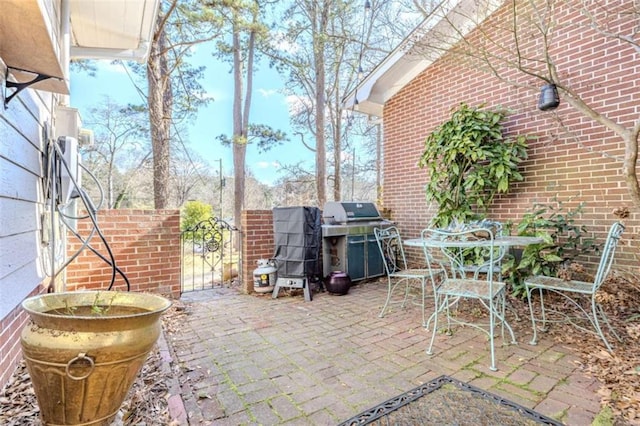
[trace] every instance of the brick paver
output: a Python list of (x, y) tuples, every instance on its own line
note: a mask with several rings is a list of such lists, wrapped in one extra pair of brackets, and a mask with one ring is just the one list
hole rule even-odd
[(417, 306), (395, 307), (382, 318), (377, 317), (386, 296), (386, 283), (370, 282), (354, 285), (346, 296), (335, 296), (325, 293), (314, 294), (313, 302), (305, 302), (302, 295), (281, 295), (275, 300), (268, 295), (242, 295), (234, 289), (221, 288), (183, 295), (187, 314), (181, 320), (179, 333), (165, 335), (176, 367), (188, 421), (183, 419), (180, 424), (201, 425), (279, 424), (284, 425), (333, 425), (442, 374), (447, 374), (569, 424), (583, 425), (591, 422), (600, 409), (593, 379), (584, 375), (571, 349), (549, 340), (542, 333), (538, 346), (529, 345), (530, 336), (516, 336), (520, 344), (502, 346), (502, 339), (496, 339), (497, 373), (488, 369), (489, 355), (486, 336), (473, 328), (456, 328), (452, 336), (437, 335), (432, 356), (424, 353), (432, 333), (420, 326), (420, 312)]

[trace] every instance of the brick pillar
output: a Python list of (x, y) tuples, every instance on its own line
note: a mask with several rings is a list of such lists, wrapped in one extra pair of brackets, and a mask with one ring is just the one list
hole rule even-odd
[(241, 274), (242, 280), (242, 291), (248, 294), (254, 292), (253, 279), (253, 271), (257, 266), (258, 259), (269, 259), (273, 256), (274, 248), (273, 225), (273, 214), (271, 210), (247, 210), (242, 212), (241, 224), (242, 234), (242, 248), (241, 246), (242, 268)]

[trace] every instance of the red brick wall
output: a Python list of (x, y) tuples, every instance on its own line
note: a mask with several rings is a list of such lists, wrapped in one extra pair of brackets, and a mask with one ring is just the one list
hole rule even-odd
[(273, 214), (271, 210), (253, 210), (251, 211), (243, 211), (241, 220), (243, 236), (242, 237), (242, 270), (241, 272), (243, 292), (248, 293), (253, 292), (253, 270), (256, 270), (258, 259), (269, 259), (273, 256), (274, 252), (273, 221)]
[[(115, 257), (116, 265), (124, 272), (130, 283), (131, 291), (155, 293), (175, 298), (180, 296), (180, 210), (142, 210), (120, 209), (98, 212), (97, 222)], [(67, 291), (79, 289), (106, 289), (111, 281), (112, 268), (90, 250), (86, 249), (67, 267), (66, 274)], [(78, 220), (78, 233), (86, 238), (92, 227), (91, 220)], [(70, 257), (81, 247), (80, 240), (71, 235), (68, 239), (68, 251)], [(104, 244), (96, 233), (91, 240), (91, 245), (106, 257), (108, 256)], [(113, 290), (126, 290), (126, 284), (121, 275), (117, 274)]]
[[(505, 76), (524, 86), (517, 88), (500, 81), (477, 67), (462, 63), (460, 59), (449, 54), (434, 63), (387, 102), (384, 109), (384, 183), (383, 206), (388, 209), (407, 237), (419, 236), (419, 230), (425, 226), (436, 209), (426, 202), (424, 188), (428, 178), (427, 172), (416, 165), (422, 152), (425, 138), (436, 126), (449, 118), (452, 110), (462, 102), (475, 106), (484, 104), (488, 107), (507, 107), (510, 111), (505, 125), (507, 133), (536, 136), (529, 143), (528, 158), (522, 165), (524, 181), (514, 185), (509, 195), (498, 197), (488, 215), (502, 221), (518, 221), (534, 202), (550, 202), (556, 196), (572, 208), (585, 201), (585, 212), (579, 220), (599, 238), (604, 238), (610, 224), (617, 219), (612, 213), (615, 208), (632, 205), (623, 179), (621, 158), (624, 152), (624, 143), (620, 137), (574, 109), (563, 98), (557, 111), (544, 112), (537, 110), (537, 98), (543, 82), (514, 71), (507, 71)], [(595, 32), (575, 23), (585, 17), (566, 6), (571, 2), (556, 3), (558, 22), (574, 22), (557, 30), (552, 56), (562, 74), (563, 82), (579, 93), (587, 102), (627, 128), (640, 118), (640, 71), (637, 52), (627, 44), (605, 39)], [(640, 247), (640, 212), (632, 211), (630, 217), (624, 220), (626, 227), (616, 264), (638, 270)], [(496, 22), (508, 20), (506, 7), (491, 17), (485, 28), (506, 51), (515, 51), (509, 34), (499, 29), (509, 27)], [(539, 40), (531, 38), (520, 47), (526, 56), (540, 53)]]
[[(0, 320), (0, 389), (5, 385), (15, 370), (22, 357), (20, 341), (20, 334), (22, 329), (26, 324), (28, 320), (28, 316), (21, 306), (18, 306), (8, 315)], [(30, 294), (29, 297), (34, 296), (45, 291), (43, 286), (40, 286)]]

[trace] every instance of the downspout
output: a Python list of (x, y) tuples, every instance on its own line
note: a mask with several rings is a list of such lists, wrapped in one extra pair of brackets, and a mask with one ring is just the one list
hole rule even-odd
[[(62, 72), (68, 87), (70, 87), (69, 78), (70, 80), (70, 55), (71, 41), (70, 18), (70, 0), (61, 0), (60, 19), (60, 40), (61, 44), (60, 49), (61, 50), (60, 57)], [(69, 105), (69, 95), (62, 95), (59, 104), (67, 106)]]

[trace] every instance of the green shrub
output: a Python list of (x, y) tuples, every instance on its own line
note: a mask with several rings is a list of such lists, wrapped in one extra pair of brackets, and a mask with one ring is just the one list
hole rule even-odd
[(513, 283), (513, 291), (515, 295), (524, 295), (524, 278), (533, 275), (557, 276), (561, 267), (567, 266), (578, 258), (600, 250), (593, 238), (587, 237), (587, 230), (585, 225), (575, 225), (575, 218), (582, 214), (584, 203), (580, 203), (575, 209), (565, 209), (563, 202), (555, 198), (551, 204), (542, 204), (536, 203), (529, 212), (525, 213), (522, 219), (515, 228), (516, 234), (522, 236), (536, 236), (543, 239), (543, 243), (525, 246), (519, 259), (511, 255), (503, 262), (502, 271), (505, 280)]
[(526, 136), (503, 137), (502, 121), (506, 115), (506, 111), (488, 110), (477, 107), (470, 107), (463, 103), (453, 113), (450, 119), (436, 128), (425, 140), (425, 149), (418, 163), (419, 167), (428, 169), (430, 182), (426, 185), (426, 199), (437, 203), (438, 211), (434, 220), (434, 226), (445, 227), (454, 221), (467, 222), (485, 217), (486, 211), (496, 194), (507, 192), (511, 183), (524, 179), (518, 170), (519, 163), (526, 158)]
[(181, 213), (181, 231), (185, 231), (192, 228), (202, 221), (210, 219), (213, 214), (212, 206), (199, 201), (187, 201), (183, 207)]

